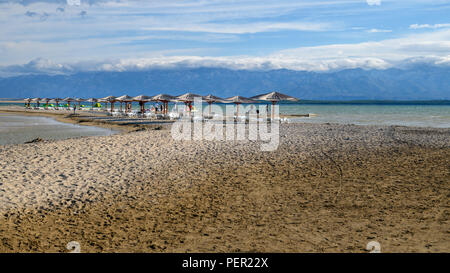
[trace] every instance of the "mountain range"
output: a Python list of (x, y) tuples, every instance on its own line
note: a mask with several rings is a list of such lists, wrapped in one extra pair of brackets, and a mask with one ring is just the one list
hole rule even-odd
[(227, 97), (239, 95), (248, 97), (271, 91), (278, 91), (301, 99), (314, 100), (437, 100), (450, 99), (450, 66), (417, 65), (413, 67), (378, 70), (350, 69), (331, 72), (317, 72), (297, 71), (284, 69), (267, 71), (245, 70), (234, 70), (222, 68), (196, 68), (158, 69), (142, 71), (110, 72), (106, 71), (94, 72), (79, 72), (67, 75), (52, 75), (42, 74), (24, 75), (0, 78), (0, 97), (7, 98), (46, 97), (104, 97), (110, 95), (119, 96), (125, 94), (132, 96), (140, 94), (153, 95), (160, 93), (166, 93), (174, 95), (190, 92), (205, 95), (211, 93), (218, 96)]

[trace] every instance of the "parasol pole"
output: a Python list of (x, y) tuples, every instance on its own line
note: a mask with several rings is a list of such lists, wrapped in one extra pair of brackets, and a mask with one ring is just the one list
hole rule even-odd
[(275, 105), (276, 101), (272, 101), (272, 119), (274, 119), (275, 109)]

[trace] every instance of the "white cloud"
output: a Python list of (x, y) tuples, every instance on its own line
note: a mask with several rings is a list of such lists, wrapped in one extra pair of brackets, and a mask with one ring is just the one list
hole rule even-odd
[(81, 1), (79, 0), (67, 0), (67, 5), (76, 6), (77, 6), (81, 5)]
[(39, 73), (54, 74), (69, 74), (82, 71), (86, 72), (103, 71), (112, 71), (116, 72), (131, 71), (142, 71), (156, 69), (195, 68), (206, 67), (223, 68), (239, 70), (262, 70), (287, 69), (301, 71), (316, 71), (323, 72), (347, 69), (361, 68), (366, 69), (383, 69), (419, 63), (425, 63), (433, 65), (445, 65), (450, 66), (450, 55), (445, 56), (415, 57), (401, 60), (387, 60), (375, 57), (350, 57), (321, 59), (297, 58), (277, 56), (255, 57), (244, 56), (218, 57), (180, 56), (126, 59), (110, 60), (100, 62), (86, 61), (88, 62), (58, 63), (43, 59), (37, 59), (23, 65), (17, 65), (0, 67), (0, 76), (13, 76), (21, 74), (35, 74)]
[(430, 33), (424, 33), (411, 35), (400, 38), (378, 41), (348, 44), (338, 44), (309, 47), (304, 47), (293, 49), (283, 50), (277, 53), (280, 58), (299, 58), (313, 60), (319, 60), (346, 59), (374, 58), (389, 61), (397, 61), (409, 58), (422, 57), (447, 57), (450, 53), (450, 30), (441, 30)]
[(432, 24), (434, 25), (426, 24), (413, 24), (408, 27), (411, 29), (433, 29), (442, 28), (446, 28), (450, 27), (450, 23), (445, 23), (447, 24)]
[(373, 33), (388, 33), (392, 32), (392, 30), (384, 29), (376, 29), (374, 28), (369, 30), (366, 32)]
[[(213, 55), (217, 49), (210, 44), (235, 42), (240, 39), (239, 35), (284, 30), (309, 31), (320, 31), (333, 27), (328, 22), (282, 22), (273, 19), (300, 7), (313, 7), (327, 5), (337, 5), (335, 1), (284, 1), (276, 2), (265, 0), (258, 1), (248, 0), (233, 2), (219, 0), (209, 1), (185, 0), (119, 1), (81, 1), (80, 5), (60, 5), (66, 0), (37, 2), (33, 1), (16, 1), (5, 3), (0, 0), (0, 24), (9, 26), (0, 28), (0, 65), (24, 63), (39, 57), (68, 62), (91, 58), (96, 59), (159, 56), (163, 54), (186, 54)], [(161, 40), (181, 41), (185, 44), (196, 44), (185, 46)], [(163, 44), (172, 44), (166, 49)], [(222, 50), (228, 45), (222, 45)], [(29, 11), (29, 16), (24, 15)], [(92, 2), (97, 4), (88, 5)], [(345, 2), (350, 0), (340, 0)]]
[(381, 5), (381, 0), (366, 0), (367, 4), (371, 6), (376, 5)]
[(144, 27), (143, 30), (173, 31), (196, 32), (220, 33), (233, 34), (257, 33), (284, 30), (313, 31), (321, 31), (330, 28), (330, 24), (320, 23), (304, 23), (300, 22), (280, 23), (261, 22), (261, 23), (233, 24), (199, 24), (193, 25), (185, 24), (187, 25), (160, 26)]

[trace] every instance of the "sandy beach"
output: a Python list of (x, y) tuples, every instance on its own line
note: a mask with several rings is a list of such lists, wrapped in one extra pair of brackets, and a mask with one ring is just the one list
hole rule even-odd
[(366, 243), (375, 240), (381, 244), (382, 252), (449, 252), (450, 130), (393, 126), (367, 126), (324, 124), (281, 124), (280, 129), (280, 146), (274, 152), (261, 152), (258, 141), (175, 141), (170, 134), (170, 124), (151, 125), (137, 128), (129, 124), (122, 134), (14, 145), (0, 146), (0, 252), (67, 252), (66, 244), (71, 241), (80, 242), (82, 252), (365, 252)]

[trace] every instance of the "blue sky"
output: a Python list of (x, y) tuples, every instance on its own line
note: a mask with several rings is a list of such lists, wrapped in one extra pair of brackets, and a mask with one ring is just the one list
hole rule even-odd
[(119, 71), (157, 67), (197, 66), (214, 66), (244, 69), (272, 69), (285, 68), (299, 70), (323, 71), (356, 67), (382, 69), (407, 63), (423, 61), (438, 64), (450, 64), (450, 1), (354, 0), (331, 1), (323, 0), (288, 1), (284, 0), (269, 1), (265, 0), (188, 0), (184, 1), (166, 0), (131, 1), (123, 0), (45, 0), (0, 0), (0, 65), (3, 71), (37, 70), (46, 71), (107, 70)]

